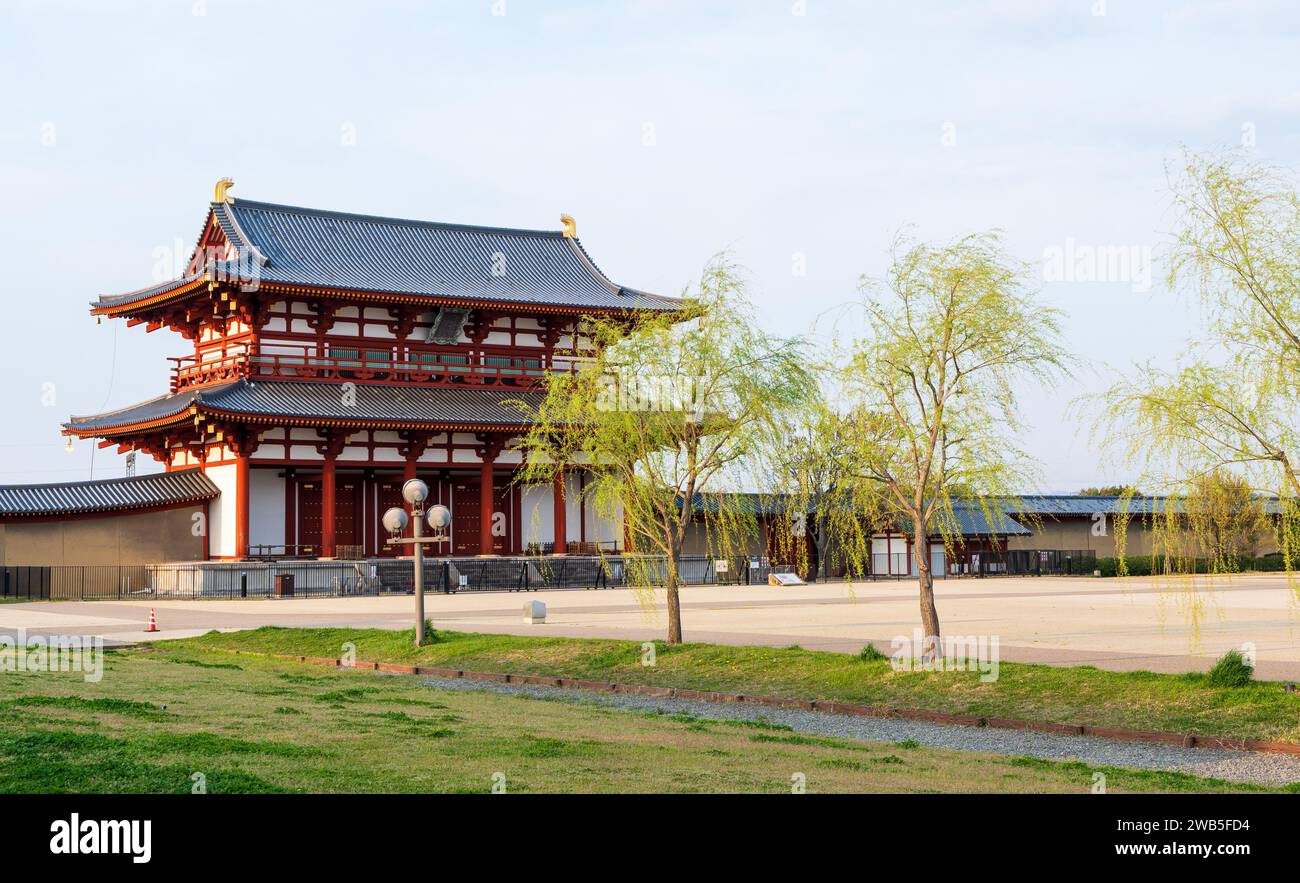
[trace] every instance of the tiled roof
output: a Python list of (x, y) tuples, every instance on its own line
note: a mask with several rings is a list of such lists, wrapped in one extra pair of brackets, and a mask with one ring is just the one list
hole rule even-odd
[[(935, 513), (935, 518), (942, 520), (949, 531), (964, 537), (1005, 536), (1029, 536), (1032, 532), (1007, 514), (994, 511), (987, 511), (980, 505), (955, 502), (952, 507), (951, 516), (940, 510)], [(904, 533), (910, 533), (912, 529), (909, 520), (901, 519), (897, 528)], [(936, 528), (931, 535), (939, 535), (942, 531)]]
[(0, 517), (64, 515), (157, 507), (213, 499), (219, 495), (218, 487), (197, 468), (142, 476), (91, 481), (33, 485), (0, 485)]
[[(1089, 517), (1098, 513), (1108, 514), (1151, 515), (1172, 512), (1182, 512), (1185, 505), (1185, 498), (1166, 496), (1089, 496), (1065, 494), (1042, 494), (1038, 495), (1027, 495), (1005, 502), (1005, 509), (1010, 513), (1043, 517)], [(1265, 512), (1276, 515), (1281, 509), (1276, 497), (1263, 497), (1261, 501)]]
[[(716, 516), (723, 508), (723, 500), (727, 500), (726, 511), (754, 516), (783, 514), (790, 509), (790, 496), (783, 494), (764, 494), (741, 492), (723, 494), (696, 492), (692, 500), (692, 511)], [(680, 497), (678, 503), (679, 508), (681, 504)]]
[(538, 406), (544, 393), (534, 390), (515, 390), (358, 384), (348, 387), (335, 383), (239, 380), (224, 384), (187, 390), (103, 414), (72, 418), (64, 427), (81, 434), (165, 420), (184, 414), (194, 405), (199, 411), (251, 416), (266, 415), (347, 422), (377, 422), (398, 424), (527, 426), (526, 414), (507, 402), (514, 400)]
[[(250, 278), (263, 282), (445, 298), (611, 309), (675, 309), (681, 304), (675, 299), (652, 295), (613, 283), (597, 268), (577, 239), (564, 236), (562, 232), (485, 227), (387, 218), (286, 206), (240, 199), (232, 203), (213, 203), (211, 207), (228, 239), (238, 248), (242, 259), (211, 268), (229, 278)], [(132, 293), (101, 297), (94, 306), (102, 309), (134, 302), (192, 281), (190, 276)]]
[(1088, 496), (1065, 494), (1032, 494), (1019, 497), (1006, 503), (1007, 510), (1021, 514), (1030, 514), (1042, 516), (1090, 516), (1097, 513), (1116, 514), (1123, 512), (1130, 514), (1148, 514), (1160, 498), (1134, 496), (1126, 498), (1118, 496)]
[[(953, 508), (953, 529), (962, 536), (1017, 535), (1027, 535), (1032, 532), (1007, 515), (995, 512), (992, 519), (978, 506), (955, 504)], [(752, 493), (726, 494), (735, 509), (748, 515), (778, 515), (796, 511), (790, 504), (790, 496), (785, 494), (764, 495)], [(707, 514), (716, 514), (720, 508), (721, 494), (696, 493), (692, 506), (693, 510)], [(899, 530), (910, 531), (910, 526), (900, 522)], [(809, 513), (814, 511), (810, 506)]]
[(1008, 515), (996, 512), (986, 512), (981, 506), (970, 506), (955, 505), (951, 514), (955, 532), (963, 536), (980, 536), (1001, 535), (1016, 536), (1030, 535), (1032, 532)]

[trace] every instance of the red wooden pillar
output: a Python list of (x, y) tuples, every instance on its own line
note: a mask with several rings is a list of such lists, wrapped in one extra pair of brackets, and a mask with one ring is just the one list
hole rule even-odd
[(343, 430), (329, 429), (320, 431), (321, 443), (317, 445), (317, 451), (322, 455), (321, 498), (321, 536), (318, 557), (325, 558), (336, 557), (336, 461), (346, 444), (348, 432)]
[(553, 491), (554, 513), (553, 519), (554, 523), (554, 554), (567, 554), (567, 526), (566, 522), (567, 514), (565, 486), (565, 474), (562, 469), (555, 477)]
[(492, 523), (494, 506), (493, 467), (493, 458), (485, 458), (481, 468), (480, 483), (480, 555), (494, 555), (493, 548)]
[(408, 458), (405, 463), (404, 467), (403, 480), (405, 482), (417, 478), (417, 464), (415, 459)]
[(321, 491), (322, 495), (321, 510), (321, 543), (320, 558), (334, 558), (336, 549), (335, 538), (336, 480), (336, 456), (331, 454), (326, 456), (322, 468), (322, 476)]
[(235, 542), (234, 555), (237, 560), (247, 558), (249, 550), (250, 518), (249, 498), (250, 490), (249, 467), (249, 455), (246, 451), (237, 455), (235, 461)]

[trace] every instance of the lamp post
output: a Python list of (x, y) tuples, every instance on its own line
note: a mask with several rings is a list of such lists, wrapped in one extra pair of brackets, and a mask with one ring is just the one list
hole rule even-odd
[[(450, 510), (438, 504), (430, 508), (427, 515), (432, 536), (423, 537), (423, 524), (425, 517), (424, 505), (429, 493), (428, 486), (420, 479), (411, 479), (404, 483), (402, 490), (403, 499), (411, 506), (411, 515), (398, 506), (387, 510), (382, 518), (382, 524), (389, 533), (388, 545), (409, 545), (413, 546), (415, 610), (416, 619), (415, 634), (415, 646), (421, 646), (425, 640), (424, 622), (424, 544), (448, 542), (446, 530), (451, 520)], [(409, 523), (413, 529), (411, 538), (401, 536)]]

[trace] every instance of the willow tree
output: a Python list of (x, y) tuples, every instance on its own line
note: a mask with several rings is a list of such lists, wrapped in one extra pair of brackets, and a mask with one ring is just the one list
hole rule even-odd
[(1196, 296), (1207, 314), (1206, 336), (1174, 371), (1142, 364), (1102, 396), (1099, 425), (1107, 442), (1140, 462), (1174, 489), (1224, 469), (1245, 478), (1252, 490), (1281, 496), (1277, 535), (1288, 573), (1295, 557), (1296, 499), (1300, 496), (1300, 197), (1290, 175), (1236, 156), (1188, 155), (1171, 188), (1179, 219), (1168, 276), (1169, 288)]
[[(841, 564), (851, 576), (861, 559), (846, 550), (861, 547), (869, 535), (870, 518), (846, 518), (837, 520), (833, 513), (853, 504), (847, 498), (854, 446), (851, 440), (852, 424), (846, 417), (834, 410), (827, 399), (819, 395), (777, 434), (771, 436), (772, 489), (776, 498), (785, 502), (784, 510), (790, 517), (782, 523), (774, 538), (779, 550), (788, 553), (806, 567), (799, 557), (807, 554), (807, 544), (796, 542), (795, 529), (802, 528), (812, 535), (817, 551), (816, 577), (828, 578), (835, 563)], [(837, 527), (842, 532), (854, 531), (853, 536), (831, 536)]]
[(1051, 384), (1067, 371), (1069, 358), (1059, 343), (1060, 311), (1037, 302), (1029, 284), (1030, 268), (1007, 255), (997, 233), (982, 233), (937, 246), (899, 240), (885, 281), (864, 280), (866, 334), (853, 342), (849, 361), (838, 371), (853, 468), (844, 491), (855, 505), (834, 510), (835, 535), (862, 556), (868, 553), (853, 522), (861, 517), (881, 518), (910, 533), (920, 589), (920, 617), (928, 647), (936, 648), (941, 634), (928, 552), (929, 538), (940, 537), (948, 548), (960, 542), (959, 523), (975, 518), (991, 533), (1004, 529), (1003, 504), (1035, 479), (1032, 459), (1016, 446), (1016, 436), (1023, 426), (1019, 396), (1021, 383)]
[[(541, 404), (523, 408), (533, 422), (521, 445), (526, 462), (518, 475), (521, 482), (551, 482), (559, 470), (577, 465), (591, 474), (582, 491), (589, 510), (623, 525), (625, 542), (637, 555), (623, 555), (625, 579), (650, 604), (658, 584), (666, 589), (669, 644), (682, 641), (680, 598), (682, 556), (693, 522), (703, 535), (698, 550), (713, 558), (734, 558), (762, 533), (753, 495), (732, 492), (761, 484), (766, 440), (807, 403), (815, 388), (803, 340), (766, 334), (756, 323), (739, 270), (722, 255), (705, 266), (695, 290), (686, 292), (678, 312), (585, 318), (582, 346), (574, 353), (582, 367), (573, 374), (548, 374)], [(695, 522), (703, 500), (711, 517)]]

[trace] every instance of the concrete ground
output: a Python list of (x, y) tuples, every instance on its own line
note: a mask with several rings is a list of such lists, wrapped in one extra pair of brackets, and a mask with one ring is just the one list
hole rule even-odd
[[(1226, 650), (1254, 644), (1259, 678), (1300, 680), (1300, 598), (1283, 575), (1251, 575), (1208, 581), (1047, 577), (944, 580), (937, 583), (938, 607), (945, 634), (997, 636), (1002, 660), (1064, 665), (1092, 664), (1105, 669), (1180, 672), (1206, 669)], [(792, 587), (687, 587), (683, 592), (683, 624), (686, 640), (713, 643), (788, 646), (856, 653), (868, 640), (888, 654), (893, 636), (909, 636), (919, 623), (915, 580)], [(100, 635), (111, 641), (185, 637), (215, 629), (240, 630), (263, 625), (410, 628), (413, 599), (409, 596), (316, 599), (92, 602), (45, 602), (0, 604), (0, 631), (12, 634), (20, 627), (31, 633)], [(623, 638), (637, 641), (664, 637), (663, 592), (646, 604), (629, 590), (426, 595), (426, 614), (439, 628), (509, 634)], [(546, 624), (524, 624), (519, 613), (526, 598), (541, 598), (549, 607)], [(150, 607), (156, 608), (161, 634), (144, 633)]]

